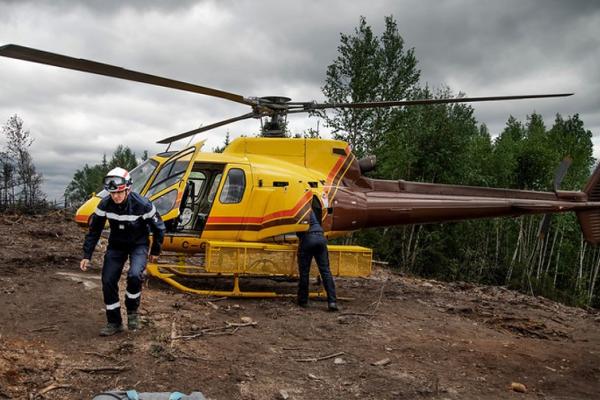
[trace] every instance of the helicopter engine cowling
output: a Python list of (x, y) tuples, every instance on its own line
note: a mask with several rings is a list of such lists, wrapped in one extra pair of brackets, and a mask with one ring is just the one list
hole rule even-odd
[(375, 155), (371, 155), (358, 160), (358, 162), (360, 169), (361, 174), (364, 174), (371, 171), (375, 169), (376, 165), (376, 157)]

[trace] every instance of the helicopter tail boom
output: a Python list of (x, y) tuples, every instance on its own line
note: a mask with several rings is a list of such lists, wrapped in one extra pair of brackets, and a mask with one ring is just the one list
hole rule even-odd
[(360, 174), (358, 165), (354, 165), (353, 170), (346, 175), (346, 187), (339, 189), (335, 195), (333, 209), (332, 230), (339, 231), (394, 225), (436, 223), (480, 218), (511, 217), (532, 214), (552, 214), (572, 211), (577, 214), (586, 240), (593, 244), (600, 243), (600, 168), (597, 168), (583, 191), (565, 191), (557, 190), (549, 192), (465, 186), (429, 183), (372, 179), (365, 177)]

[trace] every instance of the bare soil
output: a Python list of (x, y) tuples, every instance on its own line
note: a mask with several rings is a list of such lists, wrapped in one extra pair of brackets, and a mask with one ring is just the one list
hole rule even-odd
[[(502, 288), (421, 280), (377, 268), (370, 279), (337, 279), (338, 294), (345, 298), (338, 313), (327, 312), (325, 303), (313, 301), (308, 309), (297, 308), (291, 299), (211, 299), (181, 293), (159, 281), (149, 280), (144, 289), (141, 308), (143, 329), (106, 338), (97, 336), (105, 321), (99, 269), (104, 249), (98, 248), (93, 262), (96, 267), (83, 274), (78, 268), (84, 233), (67, 217), (58, 213), (44, 216), (0, 216), (0, 399), (88, 399), (105, 390), (135, 389), (141, 392), (170, 391), (201, 391), (209, 399), (516, 399), (598, 399), (600, 391), (600, 314), (596, 311), (568, 307), (539, 297), (534, 298)], [(257, 285), (288, 288), (293, 293), (295, 283), (261, 282)]]

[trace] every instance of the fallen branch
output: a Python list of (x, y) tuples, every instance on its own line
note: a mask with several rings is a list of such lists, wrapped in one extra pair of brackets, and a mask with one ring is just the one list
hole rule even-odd
[(212, 336), (227, 335), (232, 335), (236, 333), (238, 331), (239, 327), (237, 327), (231, 331), (227, 332), (217, 332), (207, 333), (208, 336)]
[(104, 367), (94, 367), (96, 368), (87, 367), (75, 368), (75, 370), (88, 373), (104, 372), (111, 373), (119, 373), (125, 371), (129, 369), (129, 367), (121, 367), (108, 366)]
[(84, 354), (90, 355), (94, 355), (100, 357), (105, 358), (112, 361), (117, 361), (117, 359), (115, 357), (97, 352), (84, 352)]
[(374, 313), (369, 313), (351, 312), (345, 312), (338, 314), (341, 316), (367, 316), (371, 317), (377, 315)]
[(315, 349), (308, 348), (296, 347), (285, 347), (281, 349), (284, 351), (315, 351)]
[[(225, 321), (226, 325), (221, 327), (209, 328), (201, 330), (199, 333), (188, 335), (171, 335), (171, 341), (182, 339), (186, 340), (195, 338), (203, 336), (212, 336), (227, 335), (231, 335), (237, 332), (239, 328), (244, 327), (257, 325), (257, 321), (249, 321), (251, 322), (238, 323), (226, 322)], [(227, 330), (232, 329), (231, 331), (225, 332), (218, 332), (221, 331)]]
[(312, 358), (296, 359), (293, 361), (300, 362), (316, 362), (325, 360), (337, 357), (342, 355), (346, 353), (342, 352), (339, 352), (337, 353), (332, 354), (325, 356)]
[(33, 329), (29, 332), (33, 332), (50, 331), (55, 331), (59, 329), (55, 326), (57, 325), (52, 325), (50, 326), (46, 326), (34, 329)]
[(70, 388), (73, 386), (65, 384), (60, 384), (54, 383), (42, 389), (38, 392), (38, 395), (44, 395), (44, 394), (53, 390), (64, 388)]
[(20, 215), (19, 217), (14, 220), (10, 220), (10, 219), (6, 217), (3, 219), (5, 223), (6, 224), (10, 225), (14, 225), (20, 222), (23, 217), (23, 215)]
[(374, 309), (372, 315), (373, 313), (373, 317), (377, 312), (377, 310), (381, 303), (386, 281), (383, 281), (380, 291), (379, 297), (377, 301)]
[(226, 320), (225, 324), (226, 322), (227, 327), (239, 327), (256, 326), (258, 322), (254, 321), (247, 322), (241, 323), (235, 323), (227, 322)]

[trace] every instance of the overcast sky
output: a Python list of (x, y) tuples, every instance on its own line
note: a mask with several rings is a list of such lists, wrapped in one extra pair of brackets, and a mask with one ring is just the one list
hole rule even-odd
[[(436, 88), (446, 85), (457, 94), (460, 90), (470, 96), (509, 95), (531, 93), (575, 92), (575, 96), (567, 98), (474, 104), (478, 121), (487, 124), (493, 136), (500, 133), (510, 114), (523, 121), (534, 111), (542, 114), (550, 127), (557, 112), (566, 117), (578, 112), (587, 129), (594, 134), (595, 156), (600, 157), (600, 1), (457, 0), (321, 1), (164, 1), (152, 0), (44, 1), (0, 1), (0, 45), (12, 43), (88, 59), (249, 96), (284, 95), (297, 101), (324, 100), (321, 91), (327, 66), (336, 58), (341, 33), (352, 33), (363, 15), (378, 36), (382, 32), (385, 16), (393, 15), (408, 48), (414, 47), (422, 82)], [(250, 111), (245, 106), (219, 99), (0, 57), (0, 123), (4, 124), (11, 115), (19, 114), (35, 141), (31, 149), (35, 164), (46, 180), (43, 188), (50, 199), (59, 198), (77, 168), (100, 162), (104, 153), (109, 156), (119, 144), (127, 145), (140, 155), (144, 149), (153, 154), (166, 148), (154, 142), (162, 138)], [(208, 138), (208, 150), (221, 145), (228, 130), (232, 138), (257, 131), (257, 122), (251, 119), (198, 135), (196, 139)], [(318, 120), (299, 115), (290, 117), (290, 130), (301, 133), (309, 127), (316, 128)]]

